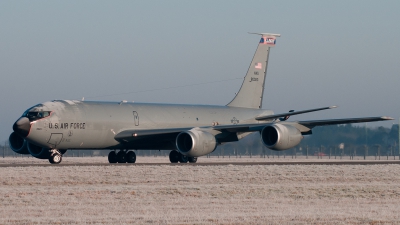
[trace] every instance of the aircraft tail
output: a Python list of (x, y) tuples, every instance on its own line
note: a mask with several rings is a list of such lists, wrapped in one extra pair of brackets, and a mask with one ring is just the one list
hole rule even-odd
[(251, 33), (262, 35), (261, 39), (250, 66), (239, 91), (231, 102), (227, 106), (235, 107), (252, 108), (260, 109), (262, 106), (262, 102), (264, 90), (265, 79), (267, 71), (269, 52), (271, 47), (274, 47), (276, 43), (276, 37), (280, 37), (280, 34), (260, 33)]

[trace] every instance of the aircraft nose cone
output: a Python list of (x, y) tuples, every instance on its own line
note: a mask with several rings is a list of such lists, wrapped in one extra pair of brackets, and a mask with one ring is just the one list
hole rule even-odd
[(29, 119), (26, 117), (22, 117), (16, 121), (13, 126), (13, 130), (18, 134), (23, 137), (27, 137), (29, 133), (31, 126)]

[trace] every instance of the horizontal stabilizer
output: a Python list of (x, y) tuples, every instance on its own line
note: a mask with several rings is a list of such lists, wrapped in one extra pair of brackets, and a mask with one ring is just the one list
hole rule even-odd
[(258, 33), (248, 32), (249, 34), (253, 34), (265, 36), (271, 36), (280, 37), (281, 35), (280, 34), (268, 33)]
[(318, 111), (335, 108), (337, 108), (337, 106), (328, 106), (330, 107), (326, 107), (313, 109), (298, 111), (285, 113), (272, 115), (262, 116), (257, 117), (254, 119), (259, 120), (270, 120), (288, 116), (301, 114)]

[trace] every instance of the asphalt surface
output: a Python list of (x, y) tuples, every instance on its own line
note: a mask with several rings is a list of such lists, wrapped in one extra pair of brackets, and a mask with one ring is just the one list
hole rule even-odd
[(162, 165), (167, 166), (217, 166), (236, 165), (243, 166), (266, 165), (367, 165), (390, 164), (400, 164), (400, 160), (381, 160), (367, 161), (355, 160), (353, 161), (312, 161), (282, 162), (223, 162), (201, 163), (134, 163), (130, 164), (126, 163), (122, 164), (116, 163), (117, 164), (103, 163), (75, 163), (45, 164), (0, 164), (0, 167), (57, 167), (80, 166), (158, 166)]

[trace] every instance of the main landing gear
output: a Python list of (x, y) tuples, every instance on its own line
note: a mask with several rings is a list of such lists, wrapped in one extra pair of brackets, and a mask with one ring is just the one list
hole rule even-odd
[[(113, 151), (109, 152), (108, 157), (109, 164), (110, 163), (135, 163), (136, 159), (136, 155), (134, 151), (121, 150), (119, 151)], [(169, 157), (171, 163), (179, 163), (177, 162), (184, 163), (196, 163), (197, 161), (197, 157), (188, 157), (175, 150), (174, 150), (170, 152)]]
[(111, 151), (108, 156), (108, 159), (109, 163), (135, 163), (136, 159), (136, 155), (135, 152), (132, 151), (120, 150), (117, 154), (116, 151)]
[(196, 163), (197, 161), (197, 157), (190, 157), (186, 156), (175, 150), (174, 150), (170, 152), (169, 157), (171, 163), (179, 163), (177, 162), (184, 163), (188, 163), (186, 162), (192, 163)]

